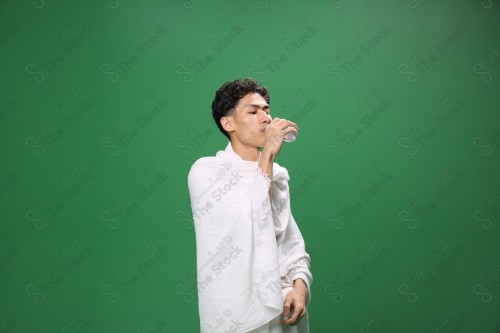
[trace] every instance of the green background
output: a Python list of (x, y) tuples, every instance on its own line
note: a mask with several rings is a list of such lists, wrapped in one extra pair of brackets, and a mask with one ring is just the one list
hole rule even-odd
[(312, 301), (309, 309), (311, 332), (500, 332), (500, 190), (498, 173), (500, 157), (500, 1), (276, 1), (104, 1), (36, 1), (0, 1), (0, 127), (2, 150), (0, 158), (0, 332), (199, 332), (194, 231), (186, 178), (193, 161), (225, 148), (227, 141), (214, 124), (210, 108), (216, 90), (226, 81), (252, 76), (271, 90), (271, 115), (295, 121), (301, 127), (295, 143), (285, 143), (276, 161), (289, 170), (292, 211), (311, 255)]

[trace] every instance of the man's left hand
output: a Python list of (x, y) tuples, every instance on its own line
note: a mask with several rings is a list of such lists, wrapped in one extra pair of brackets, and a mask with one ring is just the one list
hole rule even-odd
[[(288, 292), (286, 296), (283, 308), (283, 314), (285, 318), (281, 322), (288, 325), (295, 325), (298, 320), (305, 315), (307, 311), (306, 306), (307, 293), (308, 291), (307, 286), (303, 280), (299, 278), (295, 280), (293, 285), (293, 289)], [(289, 316), (291, 307), (294, 312), (291, 318), (285, 319)]]

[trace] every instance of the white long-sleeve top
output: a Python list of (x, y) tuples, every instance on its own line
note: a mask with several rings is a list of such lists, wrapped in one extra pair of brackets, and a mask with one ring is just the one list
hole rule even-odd
[[(219, 150), (214, 157), (202, 157), (193, 164), (188, 175), (188, 183), (196, 235), (198, 292), (200, 327), (202, 333), (221, 332), (268, 332), (262, 329), (269, 327), (269, 332), (281, 332), (276, 319), (282, 313), (285, 296), (293, 287), (293, 281), (298, 278), (303, 279), (308, 287), (306, 306), (310, 304), (312, 276), (310, 269), (310, 257), (305, 251), (304, 241), (291, 212), (287, 169), (273, 162), (273, 181), (258, 166), (258, 162), (244, 160), (233, 150), (230, 141), (225, 150)], [(308, 313), (294, 327), (287, 326), (289, 332), (308, 333)], [(271, 199), (268, 194), (269, 186), (273, 186)]]

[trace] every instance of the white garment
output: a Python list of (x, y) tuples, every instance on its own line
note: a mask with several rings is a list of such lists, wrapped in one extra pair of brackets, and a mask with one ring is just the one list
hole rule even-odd
[[(311, 297), (310, 286), (313, 278), (310, 269), (310, 257), (305, 251), (304, 241), (291, 212), (287, 169), (274, 162), (272, 182), (256, 162), (243, 160), (232, 148), (230, 141), (225, 150), (217, 151), (216, 156), (199, 158), (191, 167), (188, 177), (188, 183), (196, 235), (198, 295), (201, 333), (224, 332), (242, 333), (247, 332), (264, 333), (279, 332), (308, 333), (308, 314), (301, 318), (296, 326), (282, 325), (280, 321), (285, 297), (292, 288), (294, 279), (300, 278), (304, 280), (308, 289), (306, 304), (308, 309)], [(273, 186), (271, 200), (268, 193), (269, 186)]]

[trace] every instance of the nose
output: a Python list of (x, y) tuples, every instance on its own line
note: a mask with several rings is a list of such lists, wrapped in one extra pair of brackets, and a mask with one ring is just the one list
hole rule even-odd
[(269, 115), (265, 112), (263, 110), (263, 122), (267, 122), (270, 123), (272, 119), (270, 115)]

